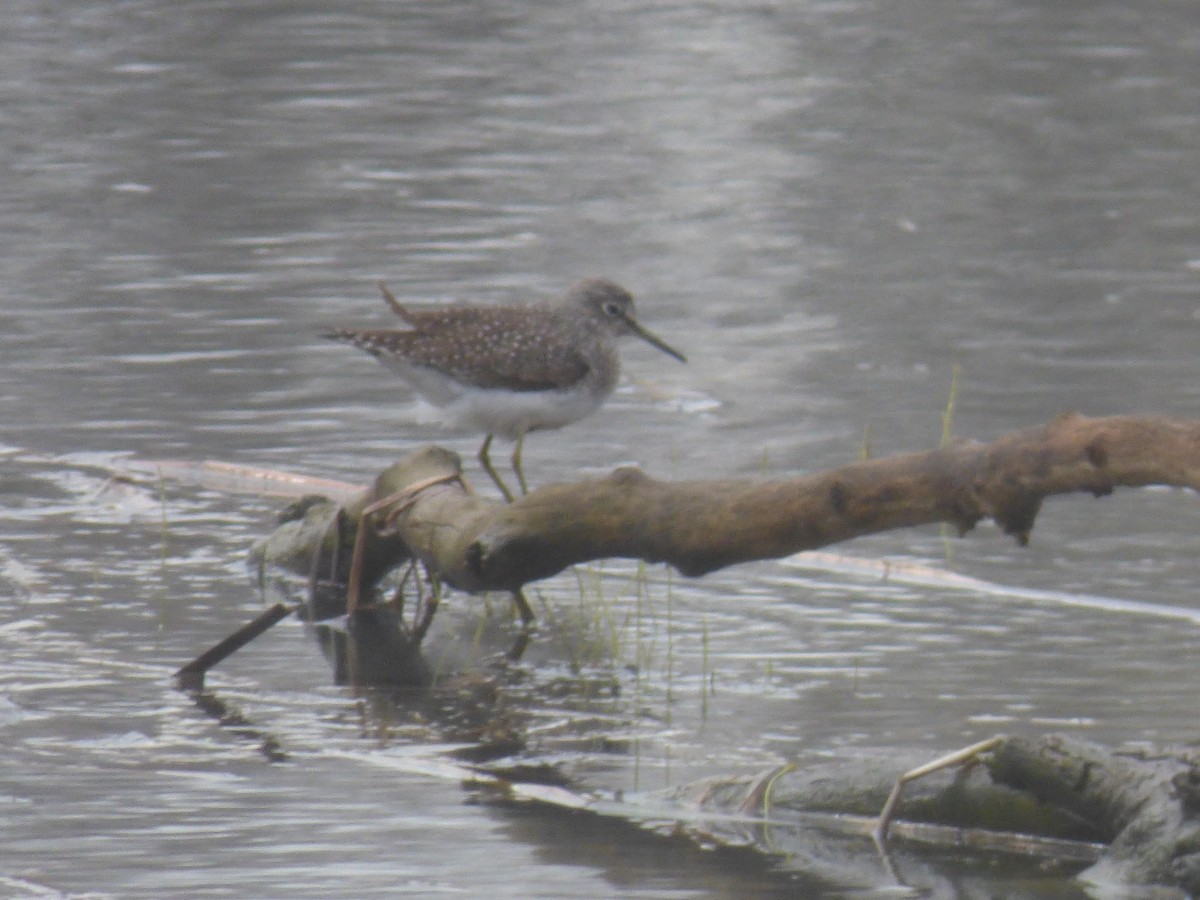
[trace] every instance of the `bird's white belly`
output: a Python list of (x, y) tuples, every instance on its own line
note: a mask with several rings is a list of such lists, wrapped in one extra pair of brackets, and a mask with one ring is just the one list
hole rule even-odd
[(585, 379), (565, 390), (519, 391), (479, 388), (465, 385), (442, 373), (403, 362), (388, 360), (389, 367), (405, 378), (423, 399), (440, 409), (439, 417), (448, 425), (469, 428), (515, 440), (528, 431), (559, 428), (583, 418), (595, 411), (605, 400), (611, 389), (598, 388)]
[(497, 434), (514, 441), (527, 431), (559, 428), (583, 418), (596, 410), (604, 398), (591, 393), (584, 387), (578, 386), (565, 391), (540, 391), (508, 392), (503, 390), (466, 388), (458, 399), (445, 408), (448, 415), (453, 416), (455, 421), (488, 433)]

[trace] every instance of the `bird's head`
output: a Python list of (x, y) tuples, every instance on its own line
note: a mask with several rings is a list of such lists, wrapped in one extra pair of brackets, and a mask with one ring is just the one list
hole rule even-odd
[(592, 319), (614, 336), (634, 335), (681, 362), (687, 363), (686, 357), (645, 328), (636, 319), (633, 297), (626, 289), (605, 278), (586, 278), (576, 284), (568, 291), (567, 302), (582, 305)]

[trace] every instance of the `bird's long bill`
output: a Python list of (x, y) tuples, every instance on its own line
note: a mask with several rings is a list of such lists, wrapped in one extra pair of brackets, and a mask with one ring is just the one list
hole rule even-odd
[(687, 358), (681, 353), (646, 329), (631, 317), (626, 317), (626, 323), (634, 334), (653, 346), (683, 363), (687, 363)]

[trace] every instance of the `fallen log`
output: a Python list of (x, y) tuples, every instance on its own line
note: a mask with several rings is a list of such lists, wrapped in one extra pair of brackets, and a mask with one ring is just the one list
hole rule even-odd
[[(989, 443), (964, 440), (933, 450), (859, 462), (811, 476), (779, 481), (746, 480), (663, 482), (628, 467), (602, 478), (543, 487), (508, 505), (477, 495), (462, 478), (458, 456), (432, 447), (406, 457), (381, 474), (373, 487), (339, 507), (332, 502), (310, 506), (301, 521), (288, 523), (254, 549), (259, 564), (311, 567), (315, 558), (340, 559), (329, 574), (344, 578), (363, 509), (373, 509), (361, 576), (368, 587), (393, 567), (417, 558), (449, 585), (470, 592), (513, 591), (584, 561), (613, 557), (668, 563), (687, 576), (697, 576), (737, 563), (779, 557), (894, 528), (945, 522), (963, 534), (988, 517), (1021, 544), (1027, 543), (1042, 502), (1050, 496), (1084, 491), (1100, 498), (1117, 488), (1157, 484), (1200, 489), (1200, 421), (1138, 416), (1092, 418), (1067, 413), (1044, 426), (1013, 432)], [(344, 523), (334, 530), (330, 524), (340, 508)]]

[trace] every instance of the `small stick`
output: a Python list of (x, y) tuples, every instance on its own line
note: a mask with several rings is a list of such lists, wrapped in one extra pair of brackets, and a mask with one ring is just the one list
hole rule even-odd
[[(414, 504), (420, 492), (434, 485), (462, 480), (458, 473), (433, 476), (410, 485), (383, 498), (370, 503), (359, 514), (357, 531), (351, 559), (346, 598), (347, 614), (353, 614), (359, 606), (366, 535), (366, 528), (370, 526), (370, 517), (376, 512), (396, 504), (396, 508), (389, 513), (389, 523)], [(381, 528), (377, 533), (383, 533)]]
[(254, 619), (195, 658), (176, 672), (176, 680), (182, 688), (197, 690), (202, 689), (205, 673), (210, 669), (224, 660), (289, 615), (297, 611), (301, 607), (288, 605), (281, 602), (276, 604)]
[(877, 844), (882, 847), (887, 838), (888, 832), (895, 809), (901, 798), (904, 788), (909, 782), (945, 768), (974, 762), (978, 755), (994, 748), (1004, 740), (1004, 736), (995, 736), (933, 760), (902, 774), (897, 780), (877, 820), (872, 833)]

